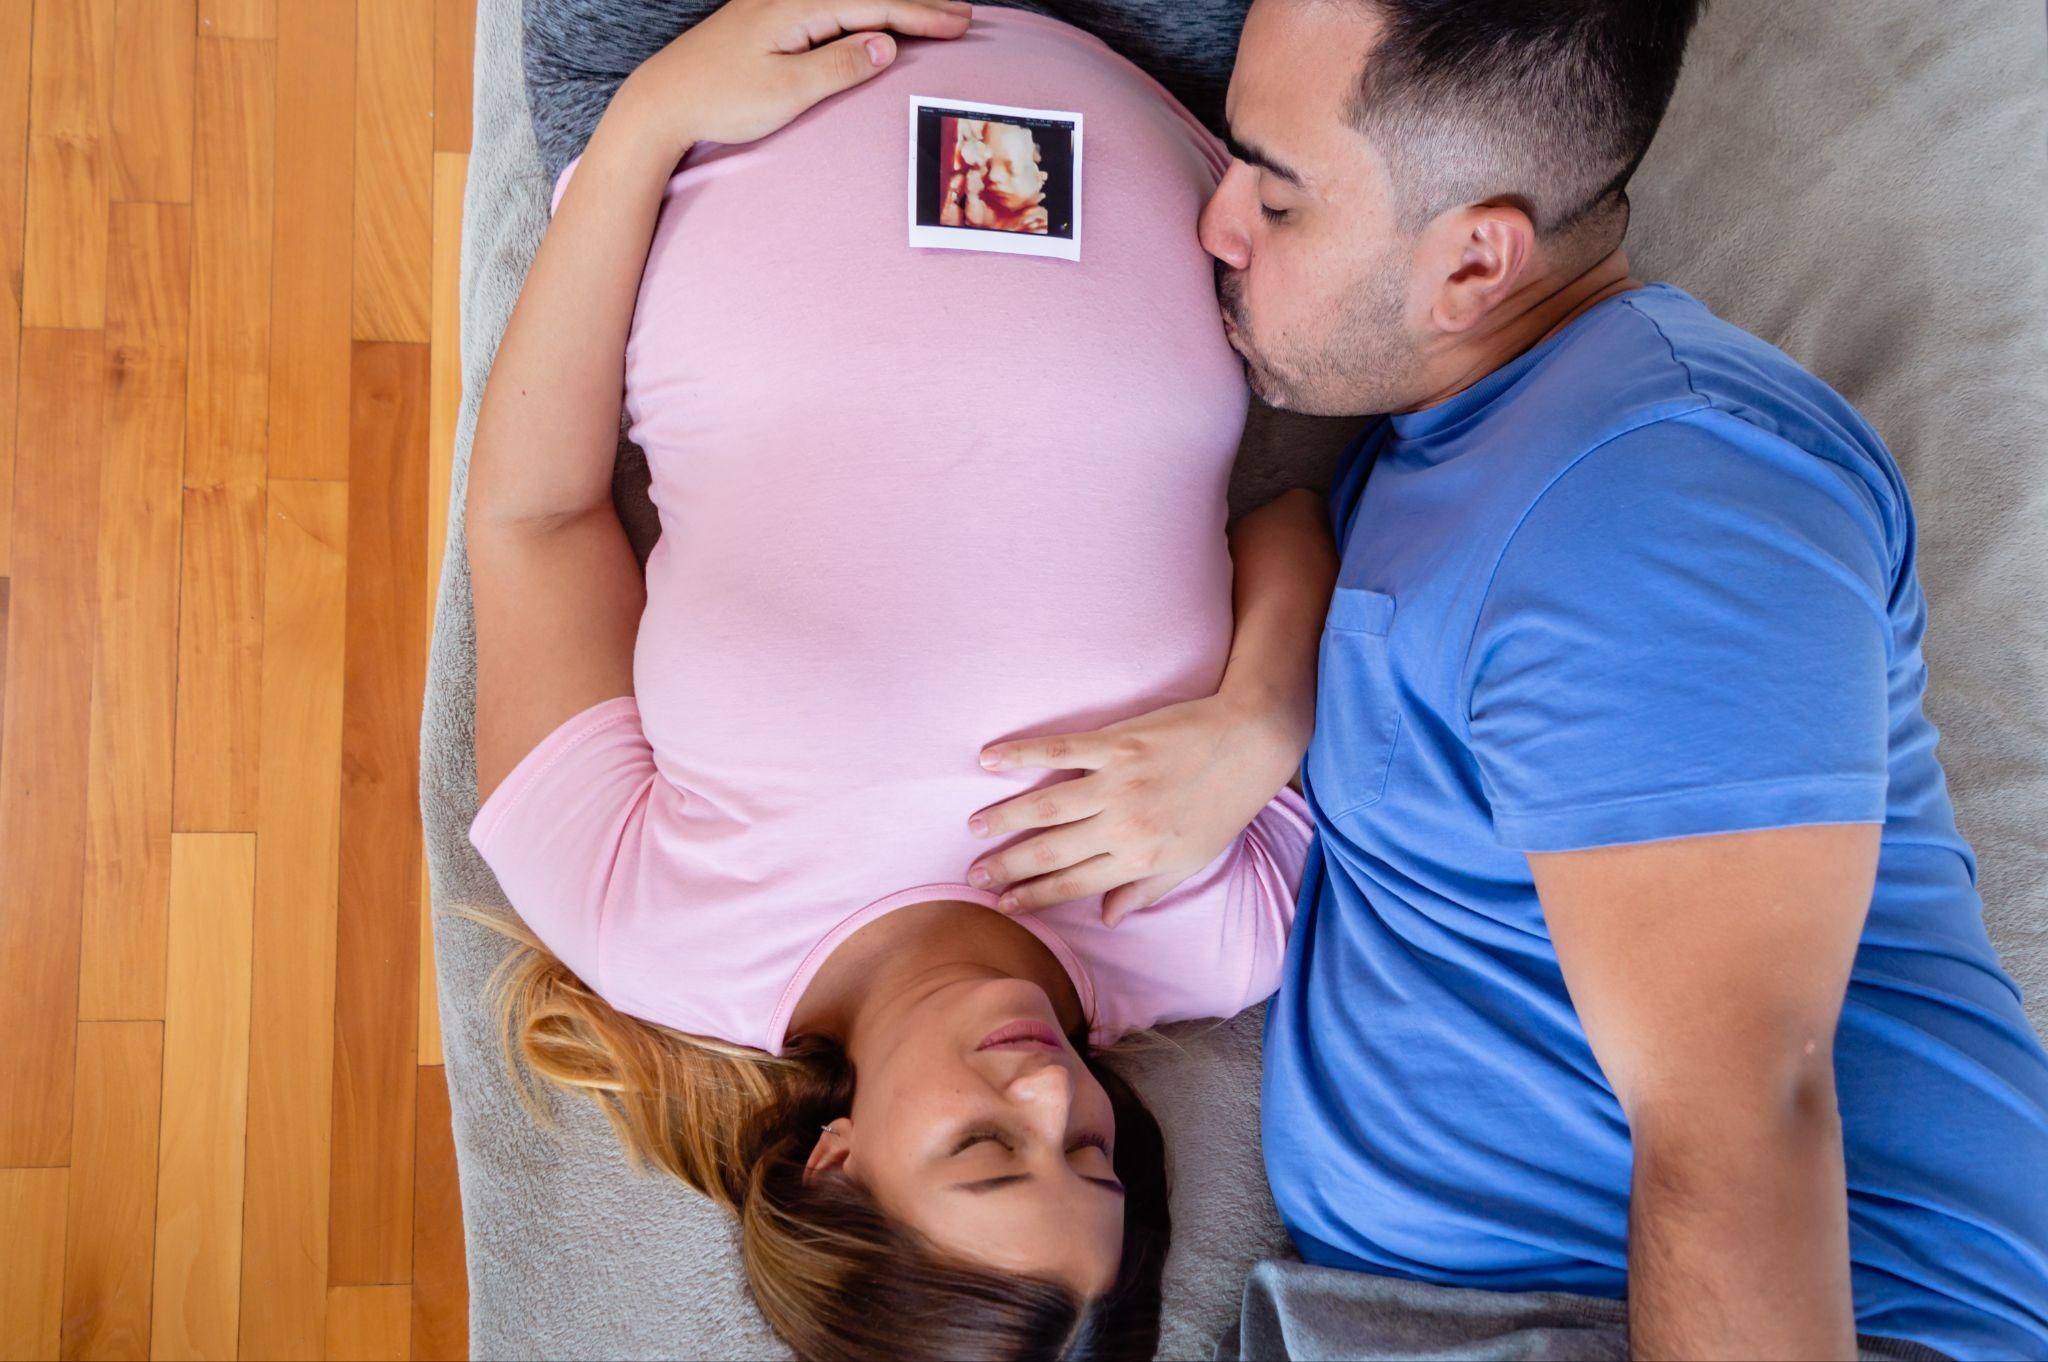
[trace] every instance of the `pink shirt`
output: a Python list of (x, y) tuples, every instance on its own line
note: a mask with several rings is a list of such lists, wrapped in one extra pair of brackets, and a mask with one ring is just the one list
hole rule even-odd
[[(1222, 147), (1153, 80), (1077, 28), (1016, 10), (982, 9), (963, 40), (908, 44), (890, 70), (756, 144), (694, 150), (667, 185), (627, 343), (625, 409), (649, 463), (663, 534), (647, 566), (648, 602), (635, 649), (635, 691), (572, 717), (526, 756), (482, 806), (469, 834), (520, 915), (562, 960), (619, 1010), (680, 1030), (779, 1051), (793, 1006), (825, 957), (855, 930), (894, 908), (941, 899), (994, 904), (962, 877), (986, 845), (965, 828), (974, 810), (1060, 775), (983, 772), (976, 753), (993, 739), (1095, 727), (1216, 690), (1232, 636), (1225, 491), (1248, 400), (1240, 366), (1224, 341), (1196, 217), (1226, 161)], [(1303, 805), (1285, 791), (1219, 859), (1158, 905), (1106, 930), (1095, 898), (1021, 918), (1072, 975), (1098, 1040), (1167, 1020), (1235, 1014), (1275, 988), (1310, 830)], [(1080, 262), (907, 246), (905, 109), (912, 94), (1084, 113), (1084, 233)]]

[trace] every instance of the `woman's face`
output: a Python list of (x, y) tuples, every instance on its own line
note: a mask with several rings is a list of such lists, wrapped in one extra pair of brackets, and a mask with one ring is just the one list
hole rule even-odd
[(942, 1252), (1008, 1271), (1057, 1280), (1088, 1300), (1103, 1294), (1115, 1280), (1123, 1246), (1123, 1194), (1112, 1163), (1115, 1133), (1111, 1100), (1057, 1026), (1053, 1005), (1041, 987), (1022, 979), (970, 980), (943, 988), (899, 1016), (859, 1066), (852, 1112), (822, 1133), (809, 1164), (812, 1176), (835, 1170), (862, 1185), (889, 1216), (911, 1226)]

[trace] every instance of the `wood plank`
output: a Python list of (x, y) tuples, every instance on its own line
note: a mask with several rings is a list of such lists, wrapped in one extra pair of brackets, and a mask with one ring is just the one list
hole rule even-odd
[(153, 1245), (164, 1027), (156, 1021), (85, 1022), (79, 1028), (73, 1150), (64, 1273), (61, 1355), (64, 1359), (143, 1359), (149, 1352)]
[(24, 216), (29, 116), (30, 45), (30, 4), (17, 2), (0, 6), (0, 579), (10, 573), (12, 553), (11, 516), (16, 422), (7, 415), (16, 411), (16, 388), (20, 349)]
[[(185, 477), (188, 487), (258, 479), (264, 476), (268, 398), (275, 133), (275, 52), (270, 41), (200, 36), (196, 43), (190, 411)], [(217, 775), (209, 777), (207, 816), (185, 826), (225, 826), (216, 815), (229, 801)], [(246, 773), (248, 787), (254, 787), (253, 766)]]
[(151, 1344), (153, 1358), (217, 1360), (236, 1357), (250, 1017), (251, 933), (256, 845), (251, 834), (180, 834), (173, 836), (168, 951), (170, 985), (166, 1007)]
[(468, 1357), (468, 1294), (459, 1185), (445, 1069), (437, 1065), (418, 1069), (418, 1132), (416, 1152), (411, 1338), (411, 1357), (418, 1362), (461, 1362)]
[(67, 1211), (66, 1168), (0, 1168), (0, 1224), (9, 1227), (9, 1270), (0, 1273), (0, 1359), (42, 1359), (56, 1357), (59, 1344), (63, 1258)]
[(111, 188), (114, 199), (188, 203), (191, 197), (195, 43), (194, 0), (117, 0), (114, 18), (113, 84), (109, 111)]
[(243, 1357), (276, 1359), (319, 1358), (325, 1343), (337, 880), (346, 584), (347, 488), (341, 483), (272, 481), (269, 488), (262, 705), (262, 770), (255, 913), (252, 1014), (261, 1020), (251, 1039), (240, 1341)]
[(403, 1285), (339, 1286), (330, 1290), (324, 1354), (335, 1362), (403, 1362), (408, 1356), (408, 1333), (410, 1325), (409, 1287)]
[(103, 325), (107, 205), (111, 180), (111, 157), (107, 134), (112, 74), (114, 0), (68, 0), (62, 4), (36, 4), (31, 39), (31, 66), (22, 325), (61, 328), (97, 328)]
[(178, 832), (255, 830), (260, 750), (261, 615), (264, 483), (257, 479), (184, 490), (174, 753), (173, 826)]
[[(433, 295), (432, 343), (430, 348), (429, 449), (427, 486), (425, 640), (430, 646), (433, 620), (445, 554), (455, 432), (462, 394), (459, 273), (462, 206), (468, 167), (467, 153), (437, 153), (435, 159)], [(423, 859), (419, 1016), (419, 1062), (425, 1066), (442, 1062), (437, 982), (434, 970), (431, 889)]]
[(353, 240), (353, 158), (355, 79), (355, 0), (294, 0), (278, 14), (277, 63), (276, 189), (271, 316), (268, 473), (274, 479), (343, 479), (347, 478)]
[(68, 1163), (85, 829), (90, 676), (96, 597), (96, 538), (102, 434), (102, 337), (100, 332), (24, 328), (15, 499), (18, 535), (11, 587), (7, 683), (0, 755), (0, 947), (0, 1101), (0, 1167), (44, 1166)]
[(117, 203), (110, 209), (105, 453), (102, 464), (97, 576), (99, 601), (92, 680), (79, 1014), (82, 1019), (160, 1019), (163, 1014), (165, 916), (168, 891), (180, 551), (181, 489), (189, 280), (190, 209), (178, 204)]
[(435, 7), (420, 0), (358, 0), (354, 178), (354, 253), (353, 334), (358, 340), (429, 341)]
[[(198, 30), (203, 34), (220, 37), (261, 39), (274, 37), (277, 30), (276, 0), (201, 0), (198, 12)], [(305, 0), (292, 0), (294, 6)]]
[(434, 51), (434, 151), (468, 153), (472, 144), (473, 62), (476, 21), (476, 0), (436, 0)]
[(421, 630), (394, 623), (418, 617), (424, 571), (428, 356), (425, 345), (356, 343), (348, 525), (347, 656), (343, 716), (343, 770), (337, 959), (330, 1284), (363, 1285), (410, 1281), (417, 1003), (421, 829), (417, 801), (419, 704), (425, 676)]

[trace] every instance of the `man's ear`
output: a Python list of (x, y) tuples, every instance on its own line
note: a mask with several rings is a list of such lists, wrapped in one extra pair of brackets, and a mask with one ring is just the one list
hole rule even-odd
[(845, 1176), (845, 1167), (852, 1153), (852, 1122), (850, 1118), (841, 1118), (823, 1127), (806, 1162), (803, 1177), (808, 1184), (823, 1176)]
[(1498, 203), (1470, 206), (1447, 213), (1428, 226), (1422, 250), (1430, 269), (1440, 280), (1430, 319), (1439, 331), (1456, 334), (1471, 329), (1512, 293), (1528, 275), (1536, 254), (1536, 232), (1528, 213), (1513, 204)]

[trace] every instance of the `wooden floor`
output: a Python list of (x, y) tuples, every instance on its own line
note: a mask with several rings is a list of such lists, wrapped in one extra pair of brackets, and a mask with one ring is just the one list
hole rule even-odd
[(0, 1358), (444, 1358), (465, 1354), (467, 1305), (459, 1208), (429, 956), (417, 787), (418, 715), (459, 385), (456, 314), (459, 219), (467, 161), (475, 0), (0, 0), (0, 874)]

